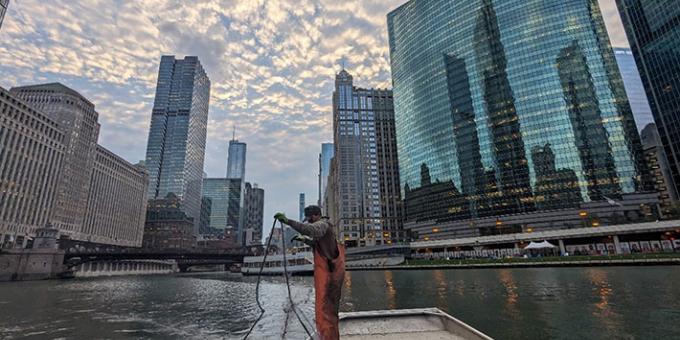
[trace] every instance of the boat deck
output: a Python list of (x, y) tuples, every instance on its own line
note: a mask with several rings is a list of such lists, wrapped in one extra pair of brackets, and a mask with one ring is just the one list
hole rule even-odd
[(459, 320), (436, 308), (426, 308), (424, 309), (412, 309), (344, 313), (340, 313), (340, 334), (342, 339), (360, 340), (369, 339), (400, 340), (405, 339), (463, 340), (461, 339), (490, 340), (491, 338)]

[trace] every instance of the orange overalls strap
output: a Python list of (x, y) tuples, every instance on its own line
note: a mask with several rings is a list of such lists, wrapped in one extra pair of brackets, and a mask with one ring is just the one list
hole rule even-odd
[(339, 320), (338, 316), (341, 293), (345, 271), (345, 251), (344, 246), (338, 245), (338, 251), (339, 255), (334, 259), (330, 259), (321, 254), (318, 247), (314, 247), (314, 274), (315, 296), (315, 311), (317, 331), (321, 340), (339, 340)]

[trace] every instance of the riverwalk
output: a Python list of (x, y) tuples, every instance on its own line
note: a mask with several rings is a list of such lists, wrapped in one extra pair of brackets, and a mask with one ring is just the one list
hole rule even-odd
[(347, 268), (347, 270), (357, 271), (368, 270), (412, 270), (435, 269), (458, 269), (493, 268), (525, 268), (548, 267), (582, 267), (605, 266), (641, 266), (664, 265), (680, 265), (680, 254), (676, 253), (670, 254), (647, 254), (625, 255), (601, 256), (575, 256), (553, 257), (525, 258), (485, 259), (459, 259), (407, 260), (402, 265), (382, 266), (359, 266)]

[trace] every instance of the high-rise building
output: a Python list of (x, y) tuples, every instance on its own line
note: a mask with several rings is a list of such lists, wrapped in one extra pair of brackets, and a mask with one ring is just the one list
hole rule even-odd
[(234, 139), (229, 142), (228, 158), (227, 167), (227, 178), (231, 179), (236, 178), (245, 179), (246, 150), (246, 143), (240, 142)]
[[(212, 207), (212, 199), (203, 195), (201, 203), (201, 212), (199, 229), (199, 233), (202, 235), (218, 234), (221, 232), (217, 229), (214, 229), (210, 227)], [(205, 181), (203, 185), (203, 190), (205, 190)]]
[(304, 215), (305, 201), (305, 193), (300, 193), (299, 196), (299, 221), (303, 221), (305, 217)]
[(327, 216), (327, 211), (324, 202), (324, 198), (326, 190), (328, 183), (328, 179), (330, 168), (330, 164), (334, 154), (334, 147), (332, 143), (322, 143), (321, 148), (321, 152), (319, 155), (319, 173), (318, 196), (318, 201), (317, 205), (322, 208), (322, 213)]
[(227, 227), (228, 223), (227, 224), (229, 206), (230, 184), (230, 180), (223, 178), (204, 178), (202, 188), (202, 196), (210, 200), (210, 218), (209, 227), (214, 230), (223, 233)]
[(678, 200), (678, 194), (675, 187), (673, 186), (671, 170), (657, 129), (654, 123), (650, 123), (641, 131), (641, 137), (645, 158), (648, 163), (652, 177), (655, 191), (659, 193), (660, 204), (664, 214), (671, 214), (673, 202)]
[(680, 28), (680, 6), (673, 1), (616, 0), (622, 20), (642, 81), (661, 140), (671, 170), (673, 183), (676, 193), (680, 184), (680, 36), (678, 32)]
[(0, 27), (1, 29), (2, 25), (9, 3), (9, 0), (0, 0)]
[(87, 235), (82, 233), (84, 214), (86, 210), (90, 184), (95, 161), (97, 143), (100, 126), (98, 122), (98, 115), (93, 104), (77, 92), (59, 83), (45, 84), (11, 88), (10, 92), (36, 109), (44, 113), (57, 122), (60, 128), (65, 134), (64, 142), (65, 150), (62, 171), (58, 184), (57, 197), (50, 221), (62, 234), (76, 240), (87, 240)]
[[(645, 190), (646, 169), (639, 137), (600, 11), (596, 0), (569, 1), (545, 0), (538, 3), (516, 0), (411, 0), (388, 14), (388, 25), (400, 174), (405, 198), (406, 224), (419, 238), (443, 232), (432, 224), (449, 222), (457, 228), (440, 237), (458, 237), (525, 229), (520, 217), (516, 225), (503, 224), (503, 216), (536, 216), (547, 210), (577, 208), (583, 203), (613, 199)], [(492, 229), (484, 229), (476, 224), (477, 219), (491, 219), (499, 221)]]
[(141, 247), (144, 229), (147, 201), (148, 174), (145, 169), (135, 166), (101, 146), (97, 146), (96, 151), (94, 169), (91, 177), (82, 233), (88, 242), (133, 247)]
[(264, 210), (264, 190), (256, 184), (251, 185), (248, 181), (245, 186), (244, 215), (245, 213), (244, 224), (244, 229), (252, 231), (252, 235), (251, 238), (246, 238), (246, 245), (260, 245), (262, 242)]
[(227, 229), (226, 233), (235, 235), (234, 239), (238, 245), (246, 245), (245, 238), (244, 220), (245, 216), (243, 206), (244, 208), (245, 192), (245, 184), (243, 179), (239, 178), (232, 178), (227, 179), (228, 185)]
[(352, 76), (344, 69), (335, 77), (335, 90), (333, 94), (334, 142), (334, 157), (337, 164), (336, 202), (338, 209), (337, 220), (332, 221), (339, 230), (339, 235), (348, 247), (380, 245), (400, 241), (404, 236), (402, 232), (398, 168), (392, 91), (380, 89), (367, 89), (355, 87)]
[(182, 201), (182, 208), (189, 217), (193, 218), (195, 226), (194, 231), (197, 234), (200, 221), (202, 174), (204, 162), (210, 90), (210, 81), (199, 60), (194, 56), (188, 56), (183, 59), (177, 59), (173, 56), (162, 56), (160, 64), (145, 161), (149, 174), (149, 199), (161, 199), (172, 193)]
[(61, 171), (65, 150), (64, 141), (66, 137), (55, 120), (13, 96), (6, 89), (0, 88), (0, 248), (17, 245), (23, 246), (29, 237), (35, 236), (36, 229), (45, 227), (48, 223), (56, 200), (58, 183), (61, 176)]
[(639, 131), (640, 131), (649, 124), (654, 122), (653, 116), (649, 104), (632, 51), (628, 48), (614, 48), (614, 51), (618, 67), (619, 68), (627, 96)]

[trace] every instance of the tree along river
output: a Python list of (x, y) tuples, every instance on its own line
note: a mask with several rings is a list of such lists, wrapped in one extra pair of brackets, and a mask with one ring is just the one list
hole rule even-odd
[[(593, 267), (575, 268), (485, 269), (347, 272), (341, 307), (341, 311), (428, 307), (438, 307), (496, 339), (643, 339), (680, 338), (680, 267)], [(158, 276), (133, 276), (55, 281), (11, 282), (0, 283), (0, 339), (209, 339), (240, 338), (259, 313), (255, 301), (255, 278), (226, 273), (207, 273)], [(282, 278), (267, 277), (261, 288), (261, 299), (267, 312), (253, 334), (252, 339), (303, 339), (305, 334), (294, 315), (284, 311), (288, 308), (285, 284)], [(313, 319), (312, 277), (294, 277), (291, 282), (293, 296), (304, 318)]]

